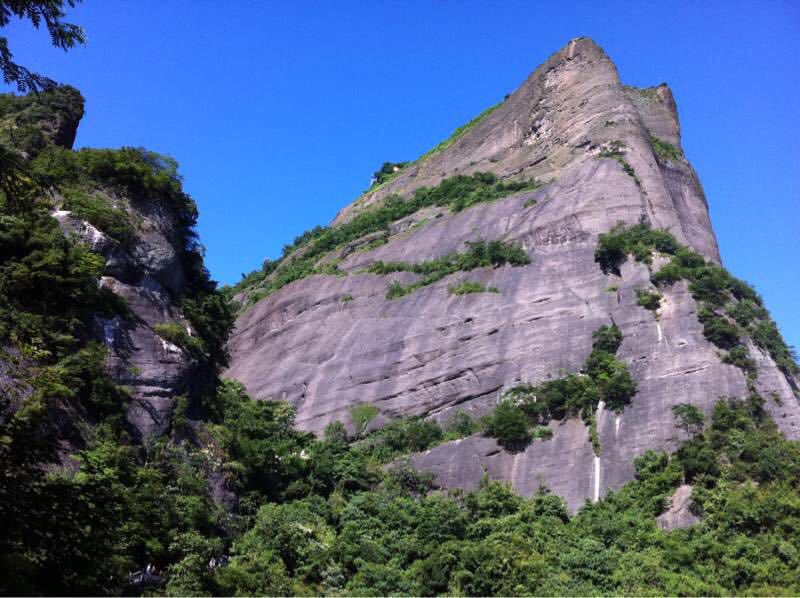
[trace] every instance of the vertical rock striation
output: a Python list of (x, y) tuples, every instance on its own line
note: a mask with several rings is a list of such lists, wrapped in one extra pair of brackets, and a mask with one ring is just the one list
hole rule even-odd
[[(424, 210), (389, 228), (385, 244), (357, 243), (334, 254), (341, 274), (305, 276), (262, 299), (239, 317), (230, 345), (232, 360), (227, 375), (243, 382), (256, 399), (287, 400), (295, 406), (300, 427), (318, 432), (334, 420), (347, 421), (350, 406), (372, 402), (381, 412), (374, 425), (402, 416), (424, 416), (443, 421), (458, 408), (479, 415), (493, 407), (503, 390), (521, 382), (537, 383), (580, 368), (591, 349), (591, 333), (603, 324), (615, 323), (625, 336), (617, 355), (627, 363), (639, 387), (632, 404), (619, 414), (606, 409), (596, 417), (601, 451), (597, 464), (586, 426), (577, 418), (551, 424), (553, 439), (535, 441), (523, 453), (509, 454), (490, 439), (478, 435), (444, 444), (413, 458), (417, 467), (434, 472), (442, 486), (474, 488), (484, 474), (510, 482), (520, 493), (530, 495), (543, 483), (564, 497), (572, 509), (632, 479), (634, 458), (647, 449), (673, 448), (678, 438), (670, 407), (687, 401), (708, 412), (720, 396), (744, 396), (748, 390), (744, 372), (722, 362), (716, 348), (704, 338), (697, 304), (682, 281), (666, 289), (658, 318), (637, 304), (636, 288), (651, 286), (647, 266), (628, 260), (618, 276), (604, 274), (593, 259), (598, 237), (620, 221), (667, 229), (679, 240), (715, 263), (721, 262), (700, 181), (680, 150), (680, 128), (675, 101), (666, 84), (644, 90), (622, 86), (614, 64), (593, 41), (581, 37), (550, 57), (506, 100), (442, 148), (403, 168), (398, 174), (341, 211), (332, 225), (341, 225), (378, 206), (395, 193), (408, 198), (418, 187), (435, 185), (447, 176), (487, 171), (510, 181), (535, 177), (544, 186), (457, 212)], [(463, 248), (476, 239), (519, 241), (532, 261), (527, 267), (491, 267), (456, 273), (395, 300), (385, 298), (390, 281), (411, 282), (418, 277), (406, 271), (383, 277), (363, 271), (377, 261), (423, 262)], [(800, 438), (800, 406), (788, 379), (765, 353), (752, 346), (759, 367), (756, 384), (783, 433)], [(449, 294), (448, 285), (468, 280), (497, 288), (499, 293)]]

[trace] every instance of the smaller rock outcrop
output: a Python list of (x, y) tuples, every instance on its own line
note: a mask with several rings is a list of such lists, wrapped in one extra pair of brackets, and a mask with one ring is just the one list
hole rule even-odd
[(699, 522), (700, 518), (692, 512), (691, 508), (692, 502), (691, 498), (692, 494), (692, 486), (685, 484), (678, 487), (669, 500), (669, 508), (663, 513), (656, 518), (657, 525), (663, 530), (668, 531), (676, 529), (689, 527)]
[(71, 150), (75, 140), (79, 123), (84, 114), (84, 99), (78, 90), (70, 86), (61, 86), (41, 93), (22, 96), (7, 94), (0, 96), (0, 142), (17, 148), (28, 157), (33, 157), (43, 150), (49, 143)]

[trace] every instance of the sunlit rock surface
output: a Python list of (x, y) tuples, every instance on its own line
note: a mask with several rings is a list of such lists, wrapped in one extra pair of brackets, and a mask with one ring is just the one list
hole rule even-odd
[[(572, 510), (633, 478), (633, 459), (647, 449), (672, 449), (679, 440), (670, 407), (686, 401), (708, 412), (720, 396), (744, 396), (747, 389), (743, 371), (721, 362), (717, 349), (704, 339), (695, 303), (683, 282), (666, 289), (659, 317), (637, 305), (635, 288), (651, 286), (646, 266), (628, 261), (619, 277), (604, 274), (592, 258), (598, 236), (621, 220), (631, 225), (644, 219), (654, 227), (668, 229), (680, 240), (716, 263), (720, 258), (703, 191), (695, 172), (683, 158), (670, 161), (656, 159), (650, 135), (680, 147), (680, 129), (675, 102), (667, 85), (641, 90), (622, 86), (613, 63), (593, 41), (584, 38), (572, 41), (545, 62), (504, 103), (448, 147), (405, 169), (394, 179), (343, 209), (334, 223), (341, 223), (393, 193), (408, 195), (418, 186), (433, 186), (446, 176), (489, 170), (501, 177), (536, 177), (544, 187), (452, 214), (445, 210), (417, 214), (393, 227), (387, 244), (367, 251), (342, 251), (339, 266), (348, 276), (313, 276), (292, 283), (257, 303), (239, 318), (230, 345), (232, 364), (226, 375), (241, 380), (256, 399), (287, 400), (296, 407), (299, 427), (319, 432), (331, 421), (349, 422), (348, 408), (370, 402), (381, 410), (375, 426), (395, 417), (422, 415), (444, 421), (458, 408), (479, 415), (493, 407), (503, 390), (521, 382), (536, 383), (580, 368), (590, 351), (592, 331), (613, 321), (625, 335), (617, 356), (627, 362), (640, 390), (622, 414), (604, 410), (597, 423), (602, 450), (597, 464), (585, 425), (578, 419), (552, 423), (553, 439), (536, 441), (520, 454), (504, 452), (493, 440), (477, 436), (441, 445), (412, 459), (419, 468), (432, 471), (442, 486), (474, 488), (484, 475), (508, 481), (522, 494), (530, 495), (543, 483), (566, 499)], [(395, 300), (384, 298), (392, 280), (408, 283), (417, 278), (409, 273), (380, 276), (361, 272), (376, 260), (424, 261), (458, 250), (475, 239), (520, 241), (532, 261), (529, 266), (490, 268), (458, 273)], [(757, 385), (780, 429), (789, 437), (800, 438), (800, 406), (787, 379), (758, 347), (749, 347), (760, 365)], [(497, 287), (501, 292), (451, 296), (446, 287), (465, 279)], [(598, 155), (613, 142), (621, 142), (638, 181), (624, 172), (619, 162)]]

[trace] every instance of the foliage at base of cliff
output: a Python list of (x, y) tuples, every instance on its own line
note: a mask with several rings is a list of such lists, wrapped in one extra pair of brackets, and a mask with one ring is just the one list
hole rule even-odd
[(102, 229), (131, 232), (119, 216), (125, 212), (109, 203), (111, 195), (96, 194), (97, 189), (158, 203), (175, 214), (188, 283), (183, 295), (175, 297), (197, 333), (204, 363), (214, 373), (226, 362), (224, 346), (232, 321), (232, 312), (203, 267), (202, 252), (194, 231), (195, 203), (182, 192), (174, 161), (140, 149), (73, 151), (48, 144), (32, 159), (0, 141), (0, 594), (105, 594), (122, 592), (130, 572), (146, 559), (171, 563), (201, 536), (216, 546), (225, 535), (226, 520), (209, 496), (209, 475), (217, 468), (218, 454), (176, 441), (193, 433), (176, 419), (173, 438), (138, 446), (132, 442), (124, 416), (130, 400), (127, 390), (114, 384), (106, 368), (107, 348), (97, 341), (96, 318), (132, 318), (124, 301), (100, 283), (106, 261), (88, 245), (66, 235), (51, 214), (61, 200), (72, 202)]
[[(293, 409), (284, 403), (253, 402), (236, 383), (224, 383), (214, 397), (216, 423), (210, 427), (221, 453), (217, 454), (162, 442), (147, 448), (147, 461), (140, 460), (143, 449), (127, 446), (98, 428), (75, 473), (54, 471), (44, 476), (33, 466), (20, 465), (14, 478), (3, 477), (2, 591), (16, 593), (118, 593), (144, 590), (127, 585), (129, 572), (152, 563), (162, 583), (146, 591), (174, 595), (282, 595), (287, 594), (408, 595), (793, 594), (800, 591), (800, 542), (795, 531), (800, 523), (800, 444), (783, 439), (763, 411), (761, 397), (719, 400), (707, 423), (685, 429), (690, 435), (673, 455), (649, 451), (636, 460), (636, 480), (570, 516), (562, 500), (543, 489), (532, 498), (521, 498), (508, 485), (487, 480), (474, 493), (436, 491), (430, 478), (405, 465), (401, 455), (441, 441), (443, 432), (430, 422), (401, 422), (362, 438), (349, 438), (342, 423), (330, 425), (323, 440), (295, 430)], [(659, 529), (654, 518), (666, 509), (669, 497), (682, 482), (691, 484), (699, 524), (670, 532)], [(210, 501), (204, 477), (214, 459), (222, 459), (241, 496), (238, 512), (226, 513)]]

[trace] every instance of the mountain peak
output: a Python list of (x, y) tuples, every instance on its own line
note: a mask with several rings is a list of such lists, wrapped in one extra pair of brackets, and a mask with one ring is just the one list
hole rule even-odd
[[(745, 397), (752, 388), (768, 399), (767, 408), (789, 438), (800, 434), (800, 410), (793, 398), (791, 366), (778, 366), (784, 358), (776, 351), (769, 356), (744, 339), (758, 372), (757, 381), (733, 364), (713, 326), (729, 327), (714, 305), (735, 306), (749, 291), (719, 267), (719, 255), (702, 188), (680, 145), (680, 129), (674, 98), (666, 84), (642, 89), (622, 85), (612, 60), (589, 38), (577, 38), (551, 56), (500, 104), (487, 110), (427, 154), (395, 171), (341, 212), (332, 225), (305, 234), (281, 261), (253, 277), (242, 294), (255, 304), (239, 316), (230, 344), (232, 360), (228, 375), (243, 382), (254, 398), (286, 400), (296, 407), (299, 427), (319, 432), (333, 421), (349, 422), (352, 408), (367, 403), (377, 411), (376, 428), (398, 417), (425, 417), (445, 424), (460, 411), (482, 417), (504, 402), (513, 388), (529, 393), (568, 372), (582, 385), (593, 376), (590, 364), (598, 331), (616, 329), (614, 367), (630, 373), (628, 389), (637, 389), (628, 406), (597, 403), (596, 408), (548, 422), (551, 439), (515, 453), (500, 448), (493, 437), (477, 434), (414, 457), (415, 466), (435, 473), (441, 486), (474, 488), (485, 474), (511, 482), (518, 491), (529, 496), (543, 483), (564, 497), (573, 509), (632, 478), (634, 458), (647, 449), (669, 449), (676, 433), (671, 407), (686, 402), (708, 413), (721, 394)], [(696, 274), (731, 283), (712, 305), (692, 278)], [(671, 262), (679, 248), (692, 267)]]
[[(633, 194), (642, 207), (633, 215), (635, 222), (642, 218), (657, 226), (671, 230), (678, 238), (714, 261), (719, 261), (718, 247), (712, 231), (701, 186), (694, 172), (682, 156), (677, 108), (671, 92), (665, 84), (645, 89), (623, 86), (613, 63), (600, 46), (589, 38), (573, 39), (533, 71), (519, 87), (499, 104), (487, 110), (459, 129), (447, 140), (404, 168), (387, 182), (372, 188), (338, 214), (333, 224), (342, 224), (394, 194), (408, 197), (417, 188), (435, 185), (448, 176), (489, 171), (504, 180), (536, 179), (542, 181), (555, 180), (594, 163), (598, 155), (611, 146), (628, 148), (639, 183)], [(682, 199), (674, 194), (686, 194), (683, 190), (670, 189), (665, 183), (652, 145), (654, 138), (673, 147), (681, 157), (681, 169), (685, 170), (683, 184), (691, 186), (701, 205), (690, 214), (685, 213)]]

